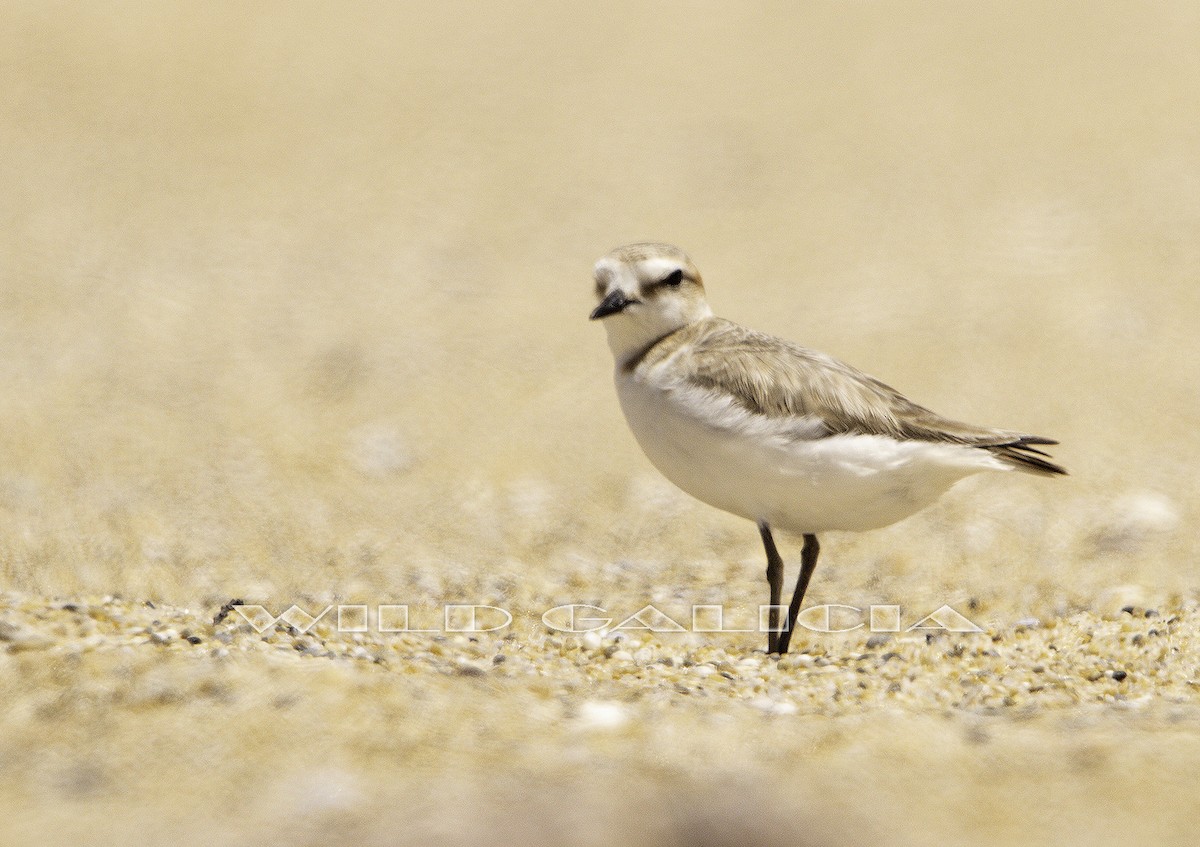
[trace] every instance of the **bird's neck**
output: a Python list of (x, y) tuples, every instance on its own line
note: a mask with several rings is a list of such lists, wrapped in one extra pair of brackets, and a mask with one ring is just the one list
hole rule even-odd
[(684, 319), (639, 321), (633, 320), (605, 322), (609, 346), (618, 369), (630, 370), (645, 356), (647, 352), (662, 340), (685, 328), (713, 316), (711, 309), (705, 304)]

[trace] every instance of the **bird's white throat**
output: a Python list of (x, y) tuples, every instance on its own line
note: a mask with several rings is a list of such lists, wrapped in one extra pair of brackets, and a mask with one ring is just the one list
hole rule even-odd
[(713, 315), (708, 303), (701, 301), (687, 304), (688, 309), (678, 308), (650, 310), (643, 304), (636, 304), (626, 308), (623, 312), (610, 316), (603, 321), (609, 346), (618, 368), (640, 355), (658, 340), (686, 326)]

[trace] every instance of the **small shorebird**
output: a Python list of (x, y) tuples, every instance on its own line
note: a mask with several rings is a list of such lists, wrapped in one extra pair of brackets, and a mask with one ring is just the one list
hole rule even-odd
[[(1034, 445), (1056, 445), (1054, 439), (952, 421), (912, 402), (887, 385), (830, 356), (713, 316), (697, 269), (682, 250), (667, 244), (639, 243), (617, 248), (595, 263), (596, 306), (589, 318), (603, 319), (614, 358), (616, 391), (631, 431), (651, 462), (675, 485), (705, 503), (756, 522), (764, 544), (770, 593), (768, 653), (787, 653), (794, 624), (819, 555), (816, 533), (831, 530), (867, 530), (892, 524), (928, 506), (960, 479), (984, 470), (1018, 470), (1049, 476), (1067, 473)], [(784, 565), (772, 537), (772, 526), (804, 536), (801, 570), (785, 619), (779, 620)]]

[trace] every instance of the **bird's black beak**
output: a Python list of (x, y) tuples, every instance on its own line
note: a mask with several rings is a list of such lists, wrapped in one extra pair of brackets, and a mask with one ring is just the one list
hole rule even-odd
[(612, 314), (618, 313), (631, 303), (637, 301), (628, 299), (621, 290), (617, 289), (608, 294), (591, 313), (589, 319), (594, 320), (600, 319)]

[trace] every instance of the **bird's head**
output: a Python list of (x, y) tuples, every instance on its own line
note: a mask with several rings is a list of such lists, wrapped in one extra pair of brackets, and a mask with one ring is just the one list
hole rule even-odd
[(658, 243), (637, 243), (616, 248), (596, 262), (594, 274), (596, 295), (599, 302), (589, 317), (593, 320), (603, 320), (614, 356), (619, 362), (638, 354), (659, 339), (680, 328), (711, 315), (699, 272), (685, 253), (677, 247)]

